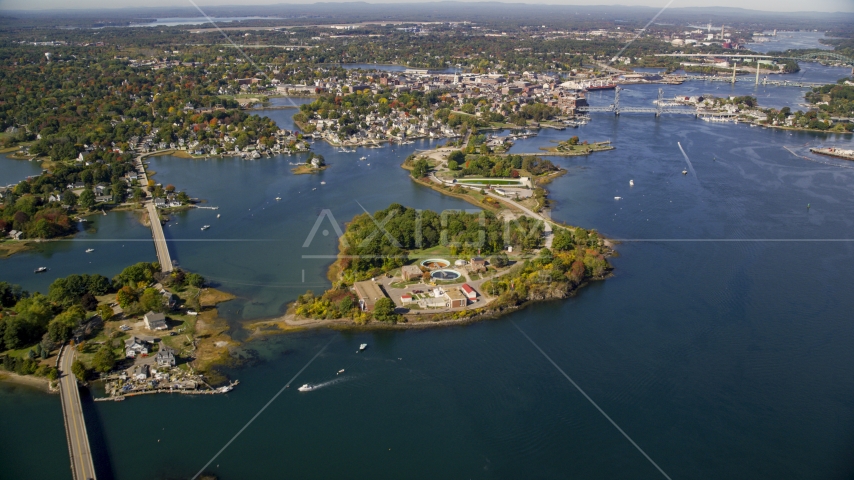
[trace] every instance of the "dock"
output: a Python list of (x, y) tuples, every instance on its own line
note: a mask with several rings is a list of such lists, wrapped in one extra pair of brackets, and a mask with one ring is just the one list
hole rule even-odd
[(60, 394), (71, 464), (71, 468), (74, 480), (96, 480), (96, 475), (88, 435), (82, 409), (81, 401), (76, 378), (71, 372), (74, 355), (74, 348), (66, 347), (61, 350), (58, 362), (60, 369)]
[(154, 394), (163, 394), (200, 395), (212, 395), (229, 393), (235, 386), (239, 384), (239, 380), (235, 380), (225, 387), (215, 388), (208, 386), (211, 389), (205, 390), (187, 390), (168, 388), (151, 389), (126, 393), (118, 396), (96, 398), (93, 400), (97, 402), (112, 401), (122, 401), (129, 397)]

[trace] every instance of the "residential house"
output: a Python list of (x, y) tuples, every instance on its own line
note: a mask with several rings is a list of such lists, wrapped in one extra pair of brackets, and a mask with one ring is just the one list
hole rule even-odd
[(157, 365), (161, 367), (174, 367), (176, 363), (174, 352), (171, 348), (162, 346), (155, 356), (155, 360)]
[(147, 379), (150, 375), (150, 369), (149, 365), (145, 364), (143, 365), (137, 365), (132, 368), (132, 375), (131, 375), (134, 380), (143, 381)]
[(126, 358), (134, 358), (138, 355), (147, 355), (149, 352), (149, 344), (147, 341), (140, 339), (135, 336), (133, 336), (125, 341), (125, 346)]
[(171, 310), (176, 306), (177, 302), (177, 296), (170, 292), (162, 288), (161, 287), (160, 292), (163, 298), (164, 306)]
[(166, 330), (168, 327), (166, 321), (165, 315), (162, 313), (157, 313), (150, 311), (144, 315), (144, 324), (148, 330)]

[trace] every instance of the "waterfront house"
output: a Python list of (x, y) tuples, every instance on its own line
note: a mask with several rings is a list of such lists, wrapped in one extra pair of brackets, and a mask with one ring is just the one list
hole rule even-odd
[(137, 365), (132, 368), (132, 373), (131, 377), (135, 380), (142, 381), (146, 380), (149, 376), (150, 372), (150, 366), (146, 364), (144, 365)]
[(359, 304), (362, 311), (369, 312), (373, 310), (376, 302), (381, 298), (386, 298), (386, 295), (380, 285), (373, 281), (363, 281), (359, 282), (356, 282), (353, 287), (359, 300)]
[(155, 360), (157, 365), (161, 367), (174, 367), (176, 364), (174, 352), (171, 348), (162, 346), (155, 356)]
[(147, 355), (149, 352), (149, 343), (137, 337), (133, 336), (125, 341), (125, 346), (126, 358), (134, 358), (138, 355)]
[(406, 265), (401, 268), (401, 276), (404, 281), (411, 281), (420, 279), (422, 275), (421, 269), (416, 265)]
[(401, 304), (405, 306), (406, 305), (408, 305), (412, 303), (413, 299), (412, 295), (408, 294), (404, 294), (400, 296), (401, 302)]
[(168, 329), (164, 313), (157, 313), (150, 311), (144, 315), (144, 324), (148, 330), (164, 330)]
[(177, 296), (170, 292), (162, 288), (161, 287), (160, 292), (163, 298), (163, 303), (167, 308), (171, 310), (176, 306), (177, 302)]

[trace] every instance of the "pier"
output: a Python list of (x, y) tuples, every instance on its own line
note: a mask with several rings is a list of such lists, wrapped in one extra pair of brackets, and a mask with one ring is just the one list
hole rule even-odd
[(71, 468), (74, 480), (95, 480), (96, 476), (86, 427), (82, 409), (80, 396), (76, 379), (71, 372), (71, 366), (73, 362), (74, 352), (73, 348), (62, 348), (60, 354), (59, 362), (60, 372), (60, 394), (71, 464)]

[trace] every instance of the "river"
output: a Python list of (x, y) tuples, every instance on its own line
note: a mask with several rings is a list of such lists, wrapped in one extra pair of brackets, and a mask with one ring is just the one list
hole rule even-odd
[[(242, 382), (231, 394), (209, 397), (149, 396), (118, 403), (87, 404), (87, 420), (99, 452), (99, 479), (189, 478), (205, 465), (325, 344), (329, 346), (293, 383), (331, 383), (309, 394), (287, 389), (207, 468), (221, 479), (288, 477), (297, 478), (663, 478), (660, 472), (518, 331), (522, 329), (670, 478), (847, 478), (854, 474), (854, 333), (849, 325), (854, 299), (847, 290), (854, 281), (854, 163), (811, 155), (807, 146), (852, 145), (852, 136), (789, 132), (670, 116), (593, 114), (591, 123), (576, 130), (547, 131), (512, 148), (527, 153), (575, 134), (589, 141), (611, 140), (617, 149), (588, 156), (554, 158), (569, 171), (548, 186), (556, 206), (552, 217), (620, 239), (614, 277), (584, 289), (575, 299), (537, 305), (497, 320), (466, 326), (399, 332), (351, 333), (316, 331), (250, 341), (243, 346), (244, 366), (227, 373)], [(412, 183), (398, 164), (415, 148), (436, 145), (427, 143), (343, 153), (321, 143), (313, 147), (331, 166), (321, 174), (293, 176), (289, 156), (261, 160), (153, 158), (156, 180), (184, 188), (220, 210), (192, 210), (175, 216), (165, 231), (177, 261), (239, 296), (219, 308), (238, 336), (241, 321), (273, 315), (304, 289), (323, 290), (328, 259), (304, 256), (336, 254), (334, 228), (325, 221), (312, 241), (306, 242), (320, 213), (328, 208), (340, 226), (363, 208), (372, 211), (396, 202), (420, 208), (474, 208)], [(12, 478), (69, 478), (58, 398), (0, 385), (0, 463)], [(151, 243), (131, 242), (111, 256), (98, 270), (110, 274), (116, 265), (154, 258)], [(20, 279), (30, 288), (66, 271), (57, 269), (38, 281), (29, 266), (13, 267), (14, 258), (0, 262), (4, 280)], [(658, 86), (627, 87), (621, 99), (650, 107)], [(780, 104), (797, 104), (802, 90), (767, 87)], [(706, 89), (705, 84), (663, 87), (669, 96)], [(287, 129), (294, 110), (269, 110), (267, 114)], [(607, 104), (613, 92), (596, 92), (590, 104)], [(74, 251), (53, 253), (57, 260), (87, 255)], [(682, 175), (688, 164), (676, 143), (680, 141), (695, 173)], [(358, 343), (369, 343), (368, 351), (356, 355)], [(51, 259), (32, 252), (20, 258)], [(791, 155), (784, 145), (814, 161)]]

